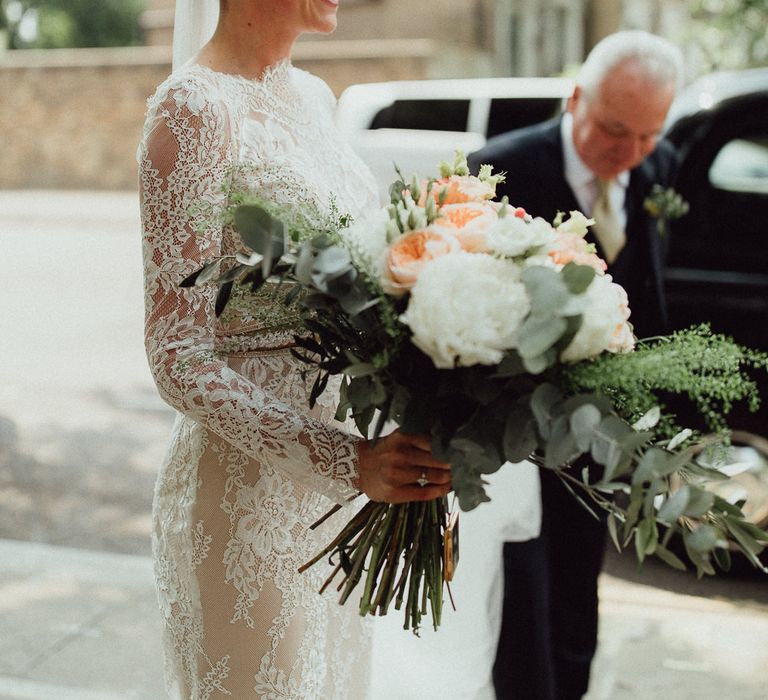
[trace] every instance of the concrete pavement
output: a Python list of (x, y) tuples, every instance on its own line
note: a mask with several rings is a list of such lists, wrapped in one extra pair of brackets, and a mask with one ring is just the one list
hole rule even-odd
[[(164, 450), (173, 413), (157, 397), (142, 354), (141, 262), (136, 201), (134, 194), (94, 193), (0, 192), (0, 521), (0, 700), (96, 700), (162, 698), (159, 617), (155, 606), (149, 551), (149, 512), (154, 475)], [(639, 572), (630, 558), (609, 554), (601, 585), (600, 645), (589, 700), (768, 700), (768, 580), (701, 580), (651, 562)]]
[[(159, 700), (163, 694), (159, 614), (155, 602), (150, 558), (0, 539), (0, 700)], [(768, 692), (768, 603), (719, 599), (668, 591), (605, 573), (600, 580), (601, 610), (600, 643), (588, 700), (766, 700)], [(610, 567), (623, 563), (614, 557), (609, 560)]]

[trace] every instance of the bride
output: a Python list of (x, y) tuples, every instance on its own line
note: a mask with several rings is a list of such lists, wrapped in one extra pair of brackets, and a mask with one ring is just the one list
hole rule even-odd
[[(205, 286), (181, 290), (178, 282), (214, 256), (238, 252), (240, 245), (233, 228), (214, 225), (197, 213), (194, 204), (224, 205), (225, 182), (236, 164), (249, 164), (249, 187), (278, 203), (311, 204), (324, 213), (332, 206), (352, 215), (377, 204), (374, 179), (333, 127), (334, 96), (322, 81), (290, 65), (290, 52), (302, 32), (329, 32), (335, 29), (338, 0), (177, 0), (173, 72), (150, 100), (139, 157), (145, 284), (147, 355), (159, 392), (178, 411), (171, 442), (157, 480), (153, 510), (153, 551), (157, 589), (165, 627), (166, 680), (169, 697), (202, 700), (210, 698), (361, 699), (368, 695), (371, 654), (370, 634), (354, 605), (338, 606), (333, 590), (320, 597), (318, 590), (327, 573), (320, 564), (299, 576), (297, 568), (323, 546), (350, 516), (349, 505), (314, 532), (308, 527), (334, 503), (343, 504), (360, 490), (374, 500), (396, 502), (433, 499), (450, 490), (450, 469), (430, 455), (428, 439), (396, 432), (372, 446), (333, 424), (333, 390), (310, 412), (307, 388), (289, 351), (298, 320), (290, 309), (271, 304), (268, 291), (254, 304), (236, 294), (221, 319), (214, 315), (214, 290)], [(388, 664), (386, 643), (374, 664)]]

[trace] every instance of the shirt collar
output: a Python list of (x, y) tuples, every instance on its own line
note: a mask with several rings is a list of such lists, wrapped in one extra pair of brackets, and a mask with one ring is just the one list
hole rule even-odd
[[(581, 159), (576, 150), (573, 140), (573, 118), (571, 113), (565, 112), (562, 117), (560, 126), (564, 160), (564, 173), (566, 181), (576, 190), (589, 185), (595, 181), (596, 177)], [(630, 177), (630, 171), (623, 171), (616, 176), (615, 180), (622, 188), (626, 189), (629, 183)]]

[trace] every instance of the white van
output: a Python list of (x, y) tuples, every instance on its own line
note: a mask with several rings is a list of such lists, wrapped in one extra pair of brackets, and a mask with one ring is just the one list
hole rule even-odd
[(406, 178), (415, 173), (425, 175), (433, 173), (441, 159), (450, 160), (456, 149), (469, 153), (482, 147), (488, 138), (497, 134), (546, 120), (560, 112), (564, 101), (572, 92), (573, 81), (565, 78), (491, 78), (483, 79), (403, 81), (352, 85), (339, 98), (336, 123), (351, 141), (355, 149), (372, 170), (385, 196), (388, 184), (395, 179), (394, 162), (398, 165)]

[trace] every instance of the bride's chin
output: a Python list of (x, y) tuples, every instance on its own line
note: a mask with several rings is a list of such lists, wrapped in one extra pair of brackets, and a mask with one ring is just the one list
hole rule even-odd
[(319, 18), (312, 31), (319, 33), (326, 34), (332, 33), (337, 27), (337, 19), (335, 14), (330, 16)]

